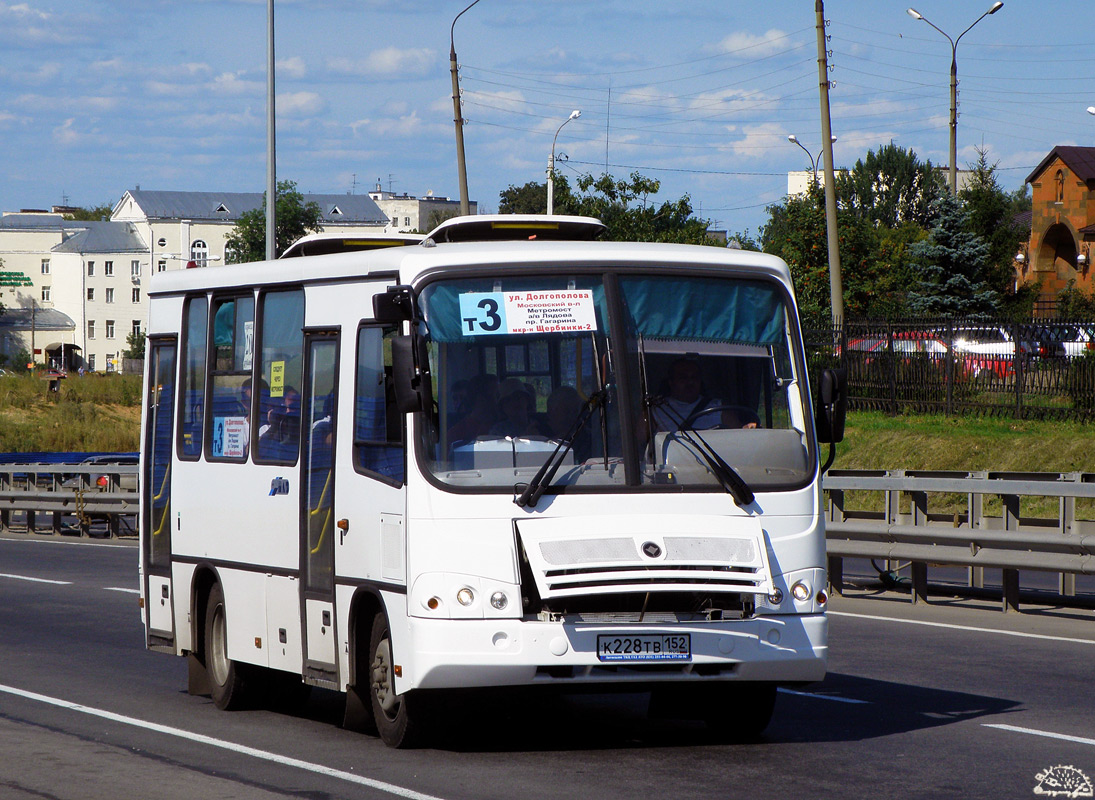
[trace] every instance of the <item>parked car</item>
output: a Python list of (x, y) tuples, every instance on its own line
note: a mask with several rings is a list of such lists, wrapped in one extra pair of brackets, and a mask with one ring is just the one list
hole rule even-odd
[(999, 377), (1004, 377), (1014, 372), (1016, 358), (1029, 358), (1034, 351), (1034, 345), (1028, 341), (1016, 341), (1009, 329), (1004, 326), (990, 326), (983, 328), (963, 328), (955, 331), (954, 348), (956, 355), (960, 358), (964, 368), (971, 376), (976, 377), (986, 372)]
[[(109, 485), (109, 471), (104, 469), (104, 472), (77, 473), (70, 475), (63, 479), (61, 486), (65, 488), (93, 488), (103, 492)], [(140, 462), (137, 454), (104, 454), (86, 457), (80, 464), (85, 465), (99, 465), (103, 467), (118, 465), (136, 465)], [(118, 486), (123, 489), (136, 490), (137, 486), (137, 475), (134, 473), (121, 476)]]

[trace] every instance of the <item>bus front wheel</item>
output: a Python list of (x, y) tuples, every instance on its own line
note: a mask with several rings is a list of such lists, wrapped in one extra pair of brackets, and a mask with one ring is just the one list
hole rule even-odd
[(381, 611), (374, 618), (370, 636), (369, 697), (376, 726), (381, 739), (389, 746), (397, 748), (411, 748), (420, 741), (423, 721), (422, 699), (413, 692), (397, 695), (394, 684), (395, 671), (392, 655), (390, 628), (386, 615)]
[(208, 674), (212, 698), (216, 706), (223, 710), (231, 710), (239, 708), (244, 704), (246, 689), (242, 666), (227, 657), (227, 628), (223, 588), (217, 582), (210, 590), (207, 602), (205, 621), (205, 663)]

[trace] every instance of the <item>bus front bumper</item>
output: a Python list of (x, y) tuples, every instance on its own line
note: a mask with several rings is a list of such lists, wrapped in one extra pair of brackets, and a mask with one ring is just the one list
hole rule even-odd
[[(715, 680), (799, 683), (823, 679), (827, 660), (827, 620), (824, 614), (759, 616), (751, 619), (713, 622), (660, 624), (653, 623), (619, 624), (552, 622), (521, 620), (409, 620), (411, 658), (394, 654), (396, 663), (404, 662), (403, 679), (397, 683), (397, 690), (557, 684), (613, 684)], [(657, 636), (688, 634), (690, 652), (687, 659), (659, 659), (612, 660), (598, 653), (599, 637)]]

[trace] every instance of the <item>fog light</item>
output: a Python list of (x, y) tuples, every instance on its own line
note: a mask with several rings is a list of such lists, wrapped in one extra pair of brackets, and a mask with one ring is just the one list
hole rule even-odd
[(768, 596), (768, 600), (771, 605), (778, 606), (783, 602), (783, 591), (777, 587), (772, 590)]
[(456, 597), (458, 602), (463, 606), (470, 606), (474, 601), (474, 593), (470, 588), (464, 587), (458, 591)]
[(810, 595), (810, 589), (804, 582), (796, 582), (792, 587), (792, 595), (796, 601), (803, 602), (809, 599)]
[(504, 609), (508, 604), (508, 597), (501, 591), (496, 591), (491, 596), (490, 600), (492, 607), (498, 610)]

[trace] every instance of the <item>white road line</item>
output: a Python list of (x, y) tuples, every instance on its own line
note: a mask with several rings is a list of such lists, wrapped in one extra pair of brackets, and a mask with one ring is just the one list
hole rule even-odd
[(97, 547), (121, 549), (136, 549), (136, 543), (132, 544), (109, 544), (104, 542), (80, 540), (73, 540), (41, 537), (31, 539), (0, 537), (0, 544), (11, 542), (14, 543), (25, 543)]
[(827, 695), (793, 690), (783, 687), (779, 687), (778, 692), (787, 694), (812, 698), (852, 704), (870, 704), (869, 701), (832, 695)]
[(172, 727), (146, 721), (0, 684), (0, 692), (155, 732), (238, 753), (263, 760), (364, 786), (410, 800), (442, 800), (436, 796), (420, 793), (407, 788), (305, 761)]
[(983, 723), (984, 727), (1037, 736), (1060, 740), (1092, 746), (1095, 746), (1095, 739), (1075, 736), (1003, 724), (995, 724)]
[(118, 587), (104, 587), (104, 589), (108, 591), (112, 591), (135, 594), (139, 594), (139, 590), (137, 589)]
[(919, 625), (964, 631), (968, 632), (991, 633), (1024, 638), (1082, 644), (1095, 645), (1095, 640), (1090, 639), (1074, 638), (1005, 630), (926, 621), (905, 619), (863, 614), (844, 612), (840, 612), (830, 610), (826, 613), (832, 616), (839, 616), (888, 622)]
[(25, 581), (61, 585), (71, 585), (73, 582), (46, 579), (27, 576), (0, 573), (0, 578), (6, 578)]

